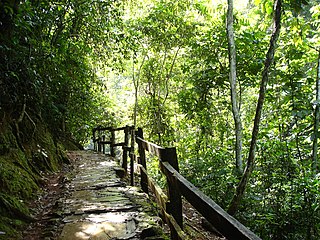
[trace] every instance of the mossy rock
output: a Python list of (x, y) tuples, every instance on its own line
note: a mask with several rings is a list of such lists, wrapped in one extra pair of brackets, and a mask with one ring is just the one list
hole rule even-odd
[(0, 239), (19, 239), (18, 235), (21, 228), (23, 226), (27, 223), (34, 220), (29, 216), (29, 210), (26, 204), (22, 200), (15, 197), (9, 196), (11, 195), (0, 193), (0, 207), (1, 205), (0, 212)]
[[(8, 160), (7, 158), (2, 156), (0, 159), (0, 187), (2, 191), (15, 196), (19, 196), (27, 199), (31, 197), (33, 192), (37, 191), (39, 188), (35, 181), (35, 178), (30, 174), (31, 170), (27, 171), (20, 167), (15, 165), (13, 160)], [(15, 160), (18, 161), (20, 160)]]
[(8, 194), (0, 193), (0, 204), (2, 207), (0, 211), (0, 214), (4, 216), (9, 217), (18, 218), (25, 221), (29, 221), (33, 219), (29, 216), (29, 210), (23, 200), (17, 198), (9, 195)]
[(19, 226), (15, 224), (17, 223), (11, 218), (5, 217), (2, 216), (0, 219), (0, 240), (6, 240), (11, 239), (9, 238), (17, 235), (17, 233), (15, 229)]

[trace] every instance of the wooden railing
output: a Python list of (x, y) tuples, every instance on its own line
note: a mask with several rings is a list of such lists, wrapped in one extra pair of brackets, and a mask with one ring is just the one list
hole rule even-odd
[[(106, 131), (106, 129), (112, 132), (126, 129), (128, 140), (130, 133), (131, 139), (131, 145), (129, 148), (129, 141), (124, 141), (123, 145), (117, 144), (113, 141), (102, 141), (102, 135), (94, 135), (94, 141), (97, 145), (96, 150), (99, 150), (99, 145), (109, 144), (115, 146), (124, 146), (124, 149), (130, 150), (130, 166), (131, 184), (134, 184), (134, 162), (138, 160), (136, 164), (140, 170), (140, 182), (142, 190), (146, 193), (152, 192), (160, 209), (160, 214), (164, 221), (169, 225), (171, 234), (171, 239), (189, 239), (183, 230), (182, 200), (182, 196), (210, 223), (224, 236), (230, 240), (259, 240), (260, 238), (227, 213), (217, 204), (188, 181), (179, 173), (179, 166), (176, 152), (176, 148), (164, 148), (153, 143), (146, 141), (143, 136), (143, 132), (141, 128), (134, 132), (134, 127), (128, 127), (118, 129), (108, 128), (98, 128), (94, 131)], [(146, 156), (146, 151), (159, 160), (159, 166), (162, 173), (166, 176), (167, 186), (167, 196), (162, 190), (152, 179), (148, 174)], [(138, 158), (134, 153), (134, 138), (138, 146)], [(125, 172), (127, 172), (127, 164), (124, 164), (124, 157), (122, 167), (125, 167)], [(100, 151), (105, 147), (100, 146)]]
[[(99, 127), (93, 129), (93, 138), (94, 150), (99, 152), (106, 153), (106, 145), (110, 145), (110, 153), (109, 153), (112, 157), (116, 157), (115, 148), (121, 146), (123, 151), (122, 160), (122, 167), (126, 174), (128, 169), (128, 155), (130, 158), (130, 177), (131, 185), (134, 185), (134, 161), (135, 155), (130, 153), (134, 153), (134, 142), (135, 130), (133, 126), (127, 126), (118, 128), (108, 127), (103, 127), (99, 126)], [(116, 132), (123, 132), (123, 141), (116, 143)]]

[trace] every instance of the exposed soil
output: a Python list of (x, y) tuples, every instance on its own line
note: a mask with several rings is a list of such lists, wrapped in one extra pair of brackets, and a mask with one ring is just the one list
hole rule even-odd
[(64, 178), (65, 172), (61, 171), (60, 173), (51, 174), (44, 177), (45, 183), (43, 190), (38, 199), (30, 203), (30, 208), (32, 211), (35, 222), (31, 223), (28, 227), (23, 233), (22, 239), (27, 240), (42, 240), (45, 238), (50, 239), (57, 236), (59, 233), (59, 229), (57, 229), (58, 226), (52, 224), (53, 219), (57, 218), (55, 211), (57, 207), (57, 202), (63, 193), (64, 185)]
[[(33, 240), (54, 239), (58, 237), (62, 229), (61, 226), (61, 222), (62, 216), (59, 216), (57, 212), (58, 206), (58, 201), (65, 193), (65, 184), (69, 181), (70, 175), (72, 168), (72, 164), (68, 165), (64, 165), (60, 172), (49, 174), (42, 177), (45, 183), (39, 196), (36, 200), (30, 202), (29, 207), (32, 212), (33, 217), (35, 221), (29, 225), (23, 233), (22, 240)], [(68, 156), (70, 163), (74, 163), (77, 159), (77, 155), (72, 152), (69, 152)]]

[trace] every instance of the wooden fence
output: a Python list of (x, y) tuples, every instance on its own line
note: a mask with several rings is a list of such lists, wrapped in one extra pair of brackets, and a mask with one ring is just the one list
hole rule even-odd
[[(128, 155), (130, 158), (130, 177), (131, 185), (134, 185), (134, 157), (135, 159), (134, 150), (134, 140), (135, 130), (133, 126), (127, 126), (118, 128), (108, 127), (103, 127), (99, 126), (99, 127), (93, 129), (93, 138), (94, 150), (99, 152), (106, 153), (106, 145), (110, 145), (110, 153), (109, 153), (112, 157), (116, 157), (115, 148), (121, 146), (123, 151), (122, 160), (122, 167), (127, 174), (128, 164)], [(116, 132), (123, 132), (124, 137), (122, 142), (116, 143)], [(109, 137), (108, 139), (108, 135), (110, 135)]]
[[(140, 182), (142, 190), (148, 194), (151, 190), (160, 209), (160, 214), (164, 221), (170, 226), (171, 238), (175, 240), (188, 239), (188, 236), (184, 233), (183, 228), (182, 201), (182, 196), (210, 223), (224, 236), (230, 240), (259, 240), (260, 238), (227, 213), (217, 204), (188, 181), (179, 173), (179, 166), (176, 152), (176, 148), (164, 148), (153, 143), (146, 141), (143, 136), (143, 132), (140, 127), (136, 132), (133, 127), (126, 126), (122, 128), (105, 128), (99, 127), (94, 129), (93, 134), (93, 138), (95, 149), (100, 152), (105, 152), (105, 144), (110, 144), (110, 154), (114, 157), (114, 147), (119, 146), (123, 146), (123, 157), (122, 166), (127, 173), (127, 158), (128, 152), (130, 157), (130, 174), (131, 184), (134, 185), (134, 163), (140, 168)], [(159, 166), (162, 173), (166, 176), (167, 186), (167, 195), (162, 190), (151, 178), (148, 174), (146, 156), (146, 151), (159, 160)], [(118, 143), (115, 142), (115, 131), (124, 131), (125, 135), (124, 142)], [(108, 130), (111, 134), (111, 138), (106, 141), (103, 132)], [(138, 158), (134, 152), (134, 141), (138, 146)]]

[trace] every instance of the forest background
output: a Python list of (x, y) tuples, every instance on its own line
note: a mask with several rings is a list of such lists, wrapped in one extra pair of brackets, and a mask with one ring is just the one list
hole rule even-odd
[[(91, 137), (91, 130), (98, 125), (133, 125), (144, 128), (145, 138), (162, 146), (177, 146), (180, 167), (183, 175), (263, 239), (320, 239), (320, 180), (318, 156), (320, 86), (320, 4), (318, 0), (293, 0), (277, 1), (263, 0), (235, 1), (232, 9), (229, 1), (210, 1), (206, 0), (190, 1), (147, 0), (143, 1), (89, 0), (60, 0), (52, 1), (30, 0), (6, 0), (1, 2), (1, 25), (0, 46), (1, 60), (0, 97), (1, 137), (0, 154), (4, 156), (12, 151), (10, 144), (14, 141), (22, 153), (28, 153), (27, 143), (43, 124), (55, 142), (63, 142), (64, 135), (86, 145)], [(259, 95), (274, 26), (276, 5), (281, 3), (281, 28), (276, 42), (274, 57), (270, 63), (256, 145), (252, 162), (248, 162)], [(11, 182), (5, 182), (13, 173), (3, 167), (0, 171), (2, 189), (6, 190), (8, 194), (0, 193), (0, 201), (8, 207), (22, 204), (14, 199), (28, 198), (30, 194), (18, 192), (23, 188), (23, 183), (10, 187)], [(248, 166), (252, 166), (239, 204), (234, 209), (230, 208)], [(31, 153), (33, 161), (26, 159), (26, 165), (19, 163), (26, 172), (32, 164), (32, 172), (45, 160), (36, 161)], [(230, 29), (226, 31), (231, 15), (233, 27), (234, 48), (230, 47)], [(232, 48), (236, 56), (235, 68), (231, 67)], [(38, 147), (43, 156), (44, 150), (35, 143), (34, 150)], [(230, 72), (237, 72), (233, 83)], [(33, 174), (32, 181), (37, 182), (37, 177)], [(14, 134), (5, 134), (8, 129)], [(29, 191), (37, 189), (33, 185)]]

